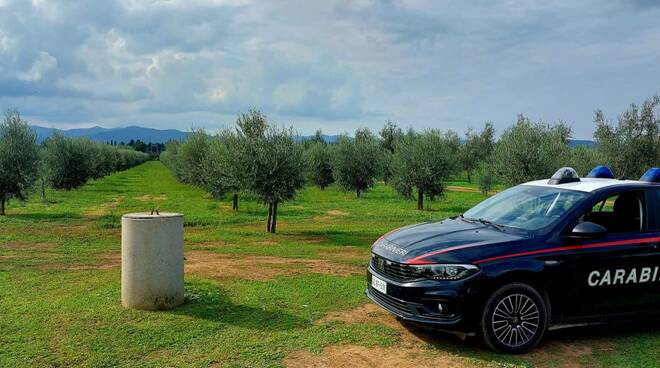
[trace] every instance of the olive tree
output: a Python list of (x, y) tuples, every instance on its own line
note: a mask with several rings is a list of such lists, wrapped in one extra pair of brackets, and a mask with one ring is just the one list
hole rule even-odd
[(37, 177), (39, 165), (39, 153), (36, 141), (37, 137), (35, 132), (31, 130), (26, 121), (21, 118), (18, 110), (8, 110), (3, 121), (0, 125), (0, 215), (5, 215), (5, 205), (10, 198), (25, 199), (28, 191), (34, 183)]
[(355, 192), (358, 198), (362, 195), (360, 194), (372, 187), (381, 169), (381, 157), (382, 151), (378, 142), (368, 129), (361, 129), (356, 132), (354, 139), (344, 136), (340, 137), (334, 149), (334, 158), (333, 162), (334, 170), (333, 174), (336, 181), (344, 190)]
[(311, 144), (304, 154), (304, 159), (306, 166), (307, 177), (310, 182), (324, 190), (326, 187), (334, 182), (331, 147), (324, 143), (316, 142)]
[(472, 172), (478, 167), (479, 163), (489, 158), (492, 152), (494, 144), (494, 137), (495, 131), (492, 123), (486, 122), (483, 129), (479, 132), (471, 128), (470, 127), (466, 133), (464, 143), (460, 146), (458, 158), (462, 169), (466, 172), (468, 182), (471, 182), (472, 176)]
[(50, 185), (54, 188), (59, 189), (71, 189), (76, 188), (86, 183), (91, 176), (92, 169), (90, 159), (90, 150), (86, 139), (65, 137), (61, 132), (57, 131), (45, 141), (46, 155)]
[(40, 188), (41, 196), (42, 201), (46, 202), (46, 187), (48, 186), (50, 174), (49, 169), (47, 162), (47, 151), (44, 147), (40, 147), (38, 151), (39, 153), (38, 163), (37, 176)]
[(185, 141), (180, 144), (177, 151), (177, 171), (178, 177), (182, 182), (200, 186), (204, 186), (204, 161), (209, 149), (210, 138), (203, 129), (195, 130), (194, 128)]
[(219, 198), (231, 192), (233, 199), (232, 210), (238, 210), (238, 193), (241, 189), (245, 180), (244, 175), (245, 159), (240, 158), (244, 155), (243, 144), (234, 132), (227, 130), (210, 139), (207, 152), (202, 163), (204, 179), (204, 186), (215, 198)]
[(323, 135), (322, 130), (318, 129), (314, 134), (314, 135), (302, 141), (304, 149), (307, 150), (313, 146), (317, 144), (320, 144), (327, 145), (327, 143), (324, 138)]
[(392, 121), (388, 120), (379, 133), (381, 145), (383, 151), (382, 156), (382, 163), (383, 179), (385, 183), (387, 183), (392, 174), (392, 160), (398, 143), (401, 139), (403, 135), (402, 130)]
[(179, 178), (178, 170), (179, 166), (177, 161), (178, 157), (178, 150), (181, 142), (174, 140), (170, 140), (165, 143), (163, 152), (159, 156), (159, 160), (173, 173), (175, 177)]
[(660, 120), (654, 110), (660, 105), (660, 96), (653, 96), (643, 102), (641, 107), (633, 104), (620, 116), (616, 125), (611, 124), (606, 120), (602, 111), (598, 110), (595, 114), (596, 129), (594, 136), (598, 144), (598, 148), (605, 158), (606, 162), (610, 164), (616, 174), (634, 178), (638, 177), (650, 167), (657, 166), (660, 161)]
[(492, 165), (487, 161), (481, 161), (476, 169), (476, 178), (479, 190), (482, 195), (487, 196), (490, 191), (492, 191), (495, 183), (495, 174)]
[(400, 140), (393, 158), (392, 184), (397, 191), (406, 198), (411, 198), (416, 191), (417, 196), (417, 210), (423, 210), (425, 196), (432, 200), (436, 197), (442, 195), (445, 187), (445, 181), (458, 167), (456, 158), (459, 145), (459, 140), (456, 134), (452, 132), (444, 134), (436, 130), (429, 130), (419, 134), (409, 134)]
[(560, 167), (568, 152), (568, 140), (571, 134), (571, 130), (568, 126), (561, 122), (555, 125), (551, 125), (539, 122), (535, 123), (520, 114), (516, 123), (504, 131), (493, 152), (492, 161), (495, 172), (502, 182), (510, 186), (531, 180), (550, 177), (555, 170)]
[(567, 158), (562, 166), (568, 166), (574, 168), (580, 176), (585, 176), (596, 166), (606, 163), (602, 154), (598, 148), (585, 146), (578, 146), (576, 147), (570, 148)]
[(246, 113), (241, 113), (238, 118), (236, 123), (237, 125), (237, 131), (240, 136), (249, 139), (257, 139), (263, 137), (268, 128), (268, 124), (265, 116), (259, 110), (251, 109)]
[(267, 127), (261, 136), (253, 136), (251, 143), (247, 150), (252, 158), (246, 165), (245, 170), (248, 174), (247, 189), (254, 195), (269, 206), (267, 225), (267, 231), (275, 234), (277, 226), (278, 207), (281, 203), (295, 198), (296, 192), (304, 186), (304, 166), (302, 145), (295, 142), (293, 131), (289, 129), (281, 129), (274, 127)]

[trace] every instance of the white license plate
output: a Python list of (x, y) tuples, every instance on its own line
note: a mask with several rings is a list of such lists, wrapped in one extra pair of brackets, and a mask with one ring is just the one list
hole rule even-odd
[(371, 284), (374, 289), (384, 294), (387, 294), (387, 283), (383, 280), (377, 277), (372, 274)]

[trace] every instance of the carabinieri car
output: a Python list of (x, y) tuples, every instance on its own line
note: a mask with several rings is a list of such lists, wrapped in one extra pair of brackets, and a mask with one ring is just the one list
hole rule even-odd
[(616, 179), (608, 167), (598, 166), (582, 179), (572, 168), (561, 168), (551, 179), (534, 181), (513, 187), (489, 198), (461, 215), (441, 221), (412, 225), (387, 233), (374, 243), (368, 271), (367, 297), (401, 319), (460, 334), (481, 335), (487, 346), (496, 351), (508, 353), (522, 353), (537, 346), (546, 330), (657, 315), (660, 309), (660, 168), (649, 169), (640, 180)]

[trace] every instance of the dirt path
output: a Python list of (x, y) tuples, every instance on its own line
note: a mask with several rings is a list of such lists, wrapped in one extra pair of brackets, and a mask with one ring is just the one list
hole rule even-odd
[[(491, 367), (514, 366), (509, 364), (507, 358), (489, 352), (476, 341), (462, 342), (453, 336), (420, 329), (404, 324), (378, 306), (370, 303), (351, 310), (331, 313), (316, 322), (320, 324), (331, 322), (381, 324), (393, 329), (399, 334), (399, 343), (388, 347), (369, 347), (346, 344), (329, 345), (319, 354), (302, 350), (293, 352), (283, 360), (283, 364), (290, 368), (314, 367), (319, 368), (349, 368), (386, 367), (399, 368), (453, 367)], [(536, 367), (556, 367), (563, 368), (592, 367), (595, 356), (601, 350), (614, 349), (613, 344), (604, 339), (598, 340), (563, 341), (553, 339), (544, 341), (541, 346), (529, 353), (521, 356), (515, 356), (521, 365), (530, 365)]]

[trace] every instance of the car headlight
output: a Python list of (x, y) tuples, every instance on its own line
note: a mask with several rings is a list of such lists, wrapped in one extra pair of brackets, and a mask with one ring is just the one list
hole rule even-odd
[(429, 264), (427, 265), (419, 265), (411, 266), (416, 268), (418, 273), (424, 277), (436, 280), (457, 280), (465, 278), (478, 272), (479, 268), (477, 266), (469, 264)]

